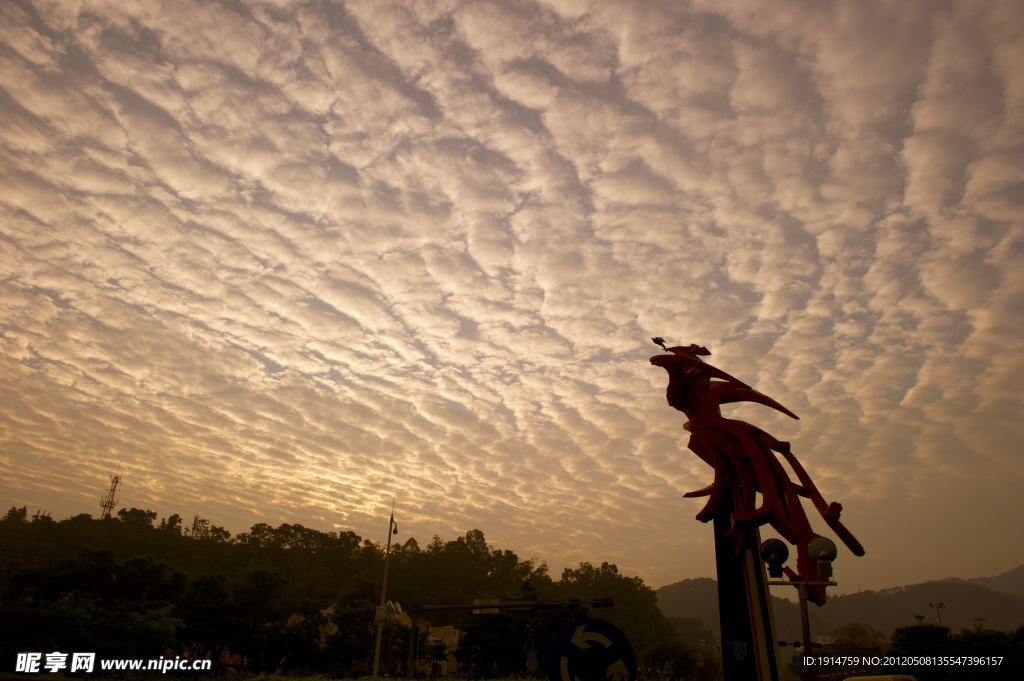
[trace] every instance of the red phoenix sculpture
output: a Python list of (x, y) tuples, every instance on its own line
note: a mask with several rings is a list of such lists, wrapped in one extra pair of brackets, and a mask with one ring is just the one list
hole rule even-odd
[[(797, 548), (797, 573), (787, 567), (785, 572), (791, 581), (819, 581), (816, 560), (809, 555), (808, 544), (818, 536), (812, 529), (799, 498), (809, 499), (827, 524), (855, 555), (864, 555), (864, 548), (839, 520), (842, 508), (838, 502), (827, 503), (790, 449), (790, 445), (747, 423), (722, 417), (720, 405), (744, 401), (763, 404), (797, 419), (796, 415), (774, 400), (700, 359), (711, 354), (705, 347), (694, 345), (668, 348), (670, 354), (651, 357), (650, 362), (665, 369), (669, 375), (667, 398), (669, 405), (685, 413), (689, 419), (683, 427), (691, 433), (687, 447), (714, 469), (714, 482), (704, 489), (687, 493), (686, 497), (710, 497), (696, 518), (706, 523), (726, 509), (732, 508), (732, 527), (726, 534), (738, 555), (744, 548), (752, 548), (753, 529), (767, 524)], [(808, 587), (808, 598), (819, 605), (825, 602), (825, 587)], [(781, 454), (797, 476), (799, 484), (792, 482), (776, 454)]]

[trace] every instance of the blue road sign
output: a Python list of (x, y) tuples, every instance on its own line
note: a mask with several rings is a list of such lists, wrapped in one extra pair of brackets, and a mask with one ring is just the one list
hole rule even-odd
[(636, 681), (636, 659), (631, 644), (619, 629), (607, 621), (594, 618), (585, 618), (572, 623), (560, 633), (553, 644), (549, 668), (549, 681)]

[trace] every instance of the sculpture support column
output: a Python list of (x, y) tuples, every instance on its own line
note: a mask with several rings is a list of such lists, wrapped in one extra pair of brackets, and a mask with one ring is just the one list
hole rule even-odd
[(726, 681), (780, 681), (780, 671), (773, 616), (764, 565), (757, 554), (757, 548), (760, 544), (759, 532), (755, 529), (753, 547), (744, 548), (737, 556), (734, 542), (725, 534), (732, 529), (732, 508), (715, 515), (713, 522), (714, 527), (719, 605), (721, 622), (723, 673)]

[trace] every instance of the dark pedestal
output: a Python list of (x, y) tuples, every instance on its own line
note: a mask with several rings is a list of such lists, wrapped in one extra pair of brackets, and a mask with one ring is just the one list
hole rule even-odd
[(718, 588), (721, 626), (723, 671), (725, 681), (779, 681), (780, 674), (772, 611), (764, 566), (758, 554), (760, 540), (759, 533), (754, 529), (751, 544), (736, 556), (733, 542), (723, 536), (731, 529), (731, 508), (714, 518)]

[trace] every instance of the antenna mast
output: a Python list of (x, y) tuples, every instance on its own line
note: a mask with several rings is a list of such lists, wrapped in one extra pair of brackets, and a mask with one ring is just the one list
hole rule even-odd
[(117, 468), (117, 470), (114, 475), (110, 476), (110, 487), (108, 493), (101, 498), (101, 514), (100, 519), (111, 518), (112, 511), (117, 502), (115, 498), (116, 491), (121, 481), (120, 469), (121, 461), (123, 461), (123, 452)]

